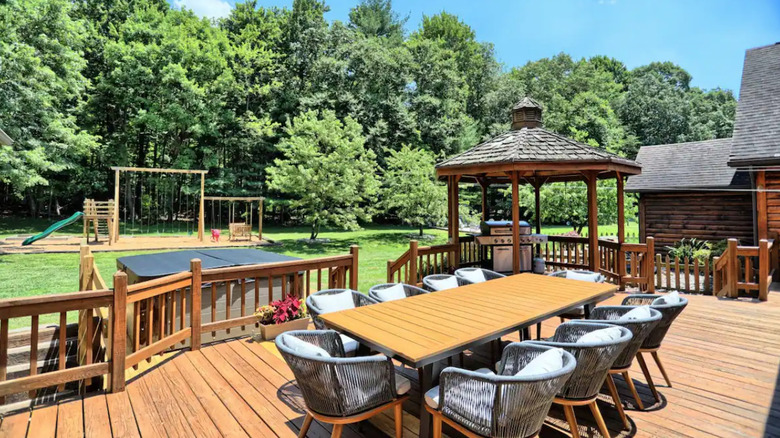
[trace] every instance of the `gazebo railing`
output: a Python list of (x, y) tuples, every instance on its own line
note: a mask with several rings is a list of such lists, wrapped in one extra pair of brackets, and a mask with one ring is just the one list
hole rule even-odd
[(541, 252), (548, 270), (571, 269), (589, 269), (588, 258), (588, 238), (584, 237), (560, 236), (548, 236), (547, 244), (542, 244)]

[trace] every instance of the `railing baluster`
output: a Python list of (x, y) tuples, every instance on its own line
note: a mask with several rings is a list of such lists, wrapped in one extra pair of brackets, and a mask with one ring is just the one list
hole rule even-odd
[[(8, 348), (9, 319), (1, 319), (0, 322), (0, 382), (5, 381), (7, 376)], [(0, 396), (0, 404), (5, 404), (5, 396)]]
[(690, 265), (689, 263), (690, 261), (688, 257), (684, 257), (684, 279), (685, 291), (690, 291), (690, 268), (689, 270)]
[[(85, 312), (86, 333), (85, 338), (86, 348), (85, 359), (86, 365), (91, 365), (93, 362), (94, 355), (93, 351), (95, 331), (94, 324), (94, 318), (93, 309), (86, 309)], [(86, 380), (86, 386), (91, 386), (92, 382), (91, 377)]]
[[(58, 344), (58, 369), (63, 371), (66, 367), (67, 338), (67, 313), (61, 311), (59, 321)], [(65, 387), (65, 383), (58, 385), (58, 391), (64, 391)]]
[[(229, 279), (225, 284), (225, 320), (230, 319), (231, 310), (232, 304), (232, 289), (231, 287), (232, 283)], [(230, 334), (230, 330), (229, 327), (226, 331), (227, 334)]]
[(705, 293), (710, 291), (710, 260), (708, 256), (704, 261), (704, 275), (703, 292)]
[[(217, 282), (215, 281), (211, 283), (211, 322), (217, 322), (216, 316), (217, 296)], [(216, 336), (216, 331), (211, 331), (212, 337)], [(184, 327), (182, 324), (182, 330)], [(184, 308), (181, 309), (184, 311)]]
[[(30, 350), (30, 368), (29, 375), (33, 376), (37, 374), (37, 370), (38, 334), (39, 316), (34, 314), (31, 318)], [(29, 392), (29, 396), (32, 400), (36, 397), (37, 390), (30, 390)]]
[(700, 292), (700, 284), (699, 273), (700, 275), (699, 263), (698, 258), (694, 258), (694, 288), (696, 293)]
[[(270, 274), (267, 278), (268, 298), (268, 303), (266, 304), (270, 305), (274, 300), (273, 293), (273, 278)], [(319, 275), (319, 271), (318, 269), (318, 273)], [(319, 283), (319, 279), (318, 277), (318, 281)]]
[[(242, 317), (246, 316), (246, 279), (244, 278), (242, 279), (241, 280), (241, 315)], [(245, 330), (245, 326), (242, 325), (240, 329)]]
[[(133, 346), (132, 351), (135, 352), (140, 349), (140, 341), (141, 319), (141, 302), (139, 301), (134, 302), (133, 327)], [(138, 366), (134, 364), (134, 369), (138, 369)]]
[(680, 288), (680, 268), (679, 257), (675, 257), (675, 289), (679, 290)]

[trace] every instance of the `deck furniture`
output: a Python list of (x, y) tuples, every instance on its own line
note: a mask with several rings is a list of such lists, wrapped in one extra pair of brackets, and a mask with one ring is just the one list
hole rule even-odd
[(392, 359), (380, 355), (355, 358), (347, 358), (339, 334), (331, 330), (304, 330), (282, 333), (275, 341), (276, 346), (294, 374), (304, 399), (307, 413), (298, 437), (305, 437), (313, 419), (333, 425), (332, 437), (339, 438), (345, 425), (360, 422), (389, 409), (394, 409), (396, 438), (402, 438), (402, 404), (407, 398), (411, 385), (408, 379), (395, 373)]
[(625, 319), (625, 315), (635, 312), (638, 306), (599, 306), (592, 310), (590, 317), (586, 322), (604, 323), (622, 326), (630, 330), (633, 336), (631, 340), (612, 366), (606, 379), (606, 383), (625, 428), (629, 429), (630, 425), (626, 416), (612, 375), (622, 375), (635, 399), (639, 410), (645, 410), (629, 372), (631, 365), (643, 342), (661, 320), (662, 316), (658, 310), (648, 308), (649, 316), (632, 319)]
[(658, 351), (672, 323), (680, 314), (688, 304), (687, 298), (681, 297), (679, 303), (673, 304), (652, 304), (659, 298), (663, 297), (663, 294), (632, 294), (623, 299), (622, 305), (651, 305), (652, 308), (657, 310), (662, 314), (662, 318), (656, 326), (643, 342), (636, 356), (645, 377), (647, 383), (651, 390), (656, 401), (660, 401), (660, 397), (653, 381), (646, 363), (642, 353), (650, 353), (654, 359), (666, 382), (668, 387), (672, 387), (671, 382), (658, 354)]
[(515, 376), (516, 372), (534, 359), (552, 348), (524, 343), (512, 343), (504, 349), (499, 373), (495, 374), (487, 369), (472, 371), (451, 367), (446, 368), (440, 375), (440, 385), (429, 390), (425, 397), (426, 409), (433, 417), (433, 438), (441, 438), (443, 422), (447, 424), (466, 436), (472, 438), (484, 436), (495, 437), (535, 437), (541, 429), (554, 397), (575, 369), (576, 361), (572, 355), (563, 351), (563, 368), (548, 373), (525, 376)]
[(481, 272), (485, 279), (484, 281), (488, 281), (496, 279), (505, 277), (505, 275), (491, 270), (480, 268), (471, 267), (469, 268), (460, 268), (455, 271), (455, 275), (459, 277), (464, 278), (476, 284), (479, 281), (474, 281), (469, 274), (479, 271)]
[(234, 223), (229, 223), (229, 241), (242, 240), (251, 240), (252, 225), (242, 222), (238, 222)]
[[(471, 284), (448, 290), (322, 315), (321, 319), (327, 327), (339, 330), (374, 350), (382, 353), (418, 370), (422, 395), (432, 387), (434, 363), (542, 321), (569, 309), (584, 305), (590, 306), (610, 297), (617, 289), (617, 285), (568, 281), (557, 278), (524, 273), (477, 284)], [(420, 413), (420, 437), (426, 438), (430, 435), (431, 418), (423, 408)], [(527, 290), (534, 290), (535, 294), (528, 294)]]
[[(545, 341), (530, 341), (531, 343), (561, 348), (571, 353), (577, 359), (577, 365), (570, 378), (556, 396), (554, 403), (563, 406), (566, 418), (570, 425), (573, 438), (579, 438), (580, 436), (574, 411), (574, 406), (589, 406), (601, 433), (605, 437), (609, 438), (610, 434), (597, 405), (596, 400), (600, 390), (614, 363), (631, 340), (632, 334), (629, 329), (614, 325), (591, 322), (569, 321), (558, 326), (553, 337)], [(621, 332), (617, 339), (588, 342), (577, 342), (580, 338), (587, 334), (606, 328), (615, 328)]]
[(448, 289), (451, 287), (447, 287), (443, 289), (441, 285), (436, 282), (443, 281), (453, 279), (457, 282), (458, 287), (467, 285), (473, 283), (463, 278), (448, 274), (435, 274), (433, 275), (429, 275), (423, 278), (423, 282), (424, 288), (432, 292), (435, 292)]
[(387, 300), (382, 299), (381, 291), (386, 290), (397, 285), (399, 285), (403, 288), (403, 292), (406, 297), (416, 296), (417, 295), (429, 293), (430, 292), (418, 287), (402, 283), (385, 283), (381, 284), (375, 285), (370, 288), (368, 293), (369, 297), (373, 299), (378, 302), (383, 302)]
[[(322, 330), (327, 328), (320, 318), (320, 315), (330, 312), (347, 309), (353, 307), (359, 307), (378, 303), (375, 300), (357, 291), (349, 289), (326, 289), (314, 293), (307, 297), (306, 302), (307, 309), (316, 328)], [(351, 294), (352, 302), (352, 306), (350, 307), (348, 302), (337, 308), (327, 308), (321, 307), (321, 303), (319, 303), (317, 297), (331, 297), (348, 292)], [(359, 346), (358, 342), (348, 336), (342, 334), (341, 338), (347, 353), (356, 353)]]
[[(590, 281), (600, 283), (604, 283), (606, 279), (603, 275), (592, 271), (582, 270), (562, 270), (549, 273), (547, 275), (560, 278), (564, 278), (585, 281)], [(562, 323), (569, 319), (582, 319), (587, 317), (584, 307), (579, 307), (568, 312), (557, 315)], [(541, 339), (541, 323), (537, 325), (537, 340)]]

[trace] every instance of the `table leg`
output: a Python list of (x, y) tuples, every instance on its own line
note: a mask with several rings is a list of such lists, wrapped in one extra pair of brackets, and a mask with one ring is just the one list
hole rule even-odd
[(433, 387), (433, 364), (430, 364), (418, 369), (418, 373), (420, 388), (420, 415), (419, 438), (428, 438), (431, 436), (432, 418), (425, 408), (426, 404), (425, 399), (425, 393)]
[(593, 306), (591, 305), (593, 304), (586, 304), (582, 307), (584, 307), (584, 319), (589, 319), (590, 317), (591, 311)]

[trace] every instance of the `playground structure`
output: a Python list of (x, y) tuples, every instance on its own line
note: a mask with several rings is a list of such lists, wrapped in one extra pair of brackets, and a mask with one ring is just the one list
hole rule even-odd
[[(211, 202), (211, 207), (210, 228), (222, 229), (223, 208), (222, 203), (227, 203), (227, 216), (226, 220), (228, 225), (230, 241), (243, 240), (252, 240), (252, 231), (254, 227), (254, 202), (257, 202), (257, 234), (258, 240), (262, 240), (262, 229), (263, 223), (262, 219), (263, 211), (263, 197), (241, 197), (219, 196), (207, 196), (202, 199)], [(237, 203), (246, 203), (244, 214), (238, 209), (238, 217), (243, 219), (243, 221), (237, 221)]]
[(114, 241), (114, 233), (115, 229), (114, 222), (114, 211), (115, 209), (113, 200), (105, 201), (96, 201), (92, 199), (85, 199), (83, 209), (83, 237), (89, 241), (90, 233), (94, 230), (94, 241), (97, 242), (100, 236), (106, 236), (110, 246)]

